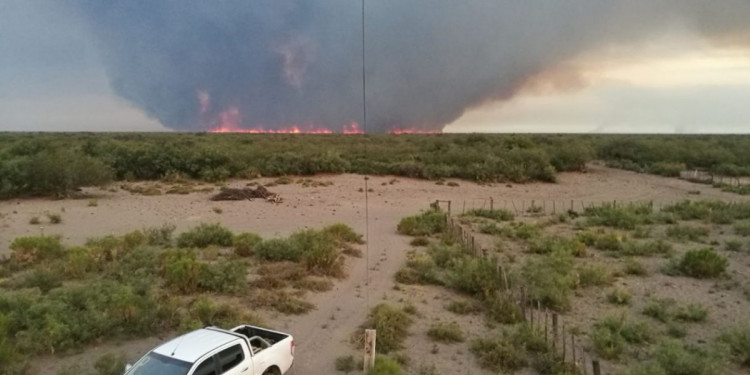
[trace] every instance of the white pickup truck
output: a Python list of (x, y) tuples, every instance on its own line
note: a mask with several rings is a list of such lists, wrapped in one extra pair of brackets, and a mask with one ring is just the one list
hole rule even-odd
[(190, 332), (174, 339), (152, 350), (133, 365), (126, 368), (125, 375), (281, 375), (286, 373), (293, 365), (295, 344), (291, 335), (248, 325), (242, 325), (229, 330), (225, 330), (213, 327), (208, 327)]

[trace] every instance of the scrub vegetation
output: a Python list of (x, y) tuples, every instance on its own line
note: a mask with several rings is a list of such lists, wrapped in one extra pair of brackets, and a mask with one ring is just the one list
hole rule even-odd
[[(252, 233), (235, 234), (218, 224), (201, 224), (174, 237), (174, 226), (137, 230), (121, 236), (112, 235), (90, 239), (82, 246), (66, 246), (58, 236), (30, 236), (16, 238), (12, 243), (10, 257), (0, 262), (0, 364), (3, 374), (22, 374), (27, 370), (30, 356), (46, 354), (67, 354), (104, 340), (150, 337), (157, 333), (189, 330), (208, 325), (229, 326), (244, 322), (263, 324), (254, 309), (268, 309), (287, 314), (301, 314), (315, 307), (304, 299), (306, 291), (322, 291), (332, 288), (330, 277), (345, 277), (343, 249), (362, 242), (361, 237), (344, 224), (337, 224), (318, 230), (310, 229), (294, 233), (287, 238), (263, 239)], [(264, 250), (277, 243), (289, 256), (279, 258)]]
[[(232, 178), (250, 178), (260, 176), (312, 175), (319, 173), (353, 173), (402, 176), (437, 180), (457, 178), (481, 182), (505, 181), (520, 183), (534, 181), (554, 182), (556, 172), (584, 170), (587, 162), (597, 159), (606, 161), (609, 166), (665, 176), (679, 176), (681, 171), (698, 169), (728, 177), (750, 175), (750, 138), (737, 136), (511, 135), (373, 135), (359, 136), (337, 135), (274, 135), (193, 133), (171, 134), (97, 134), (67, 133), (63, 134), (4, 134), (0, 139), (0, 199), (24, 196), (68, 196), (80, 187), (105, 184), (110, 181), (133, 180), (173, 180), (182, 178), (216, 182)], [(721, 188), (741, 194), (750, 193), (748, 188), (720, 183)]]

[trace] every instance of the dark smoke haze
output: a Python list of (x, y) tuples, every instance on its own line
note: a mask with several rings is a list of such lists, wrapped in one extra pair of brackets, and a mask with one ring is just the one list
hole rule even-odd
[[(362, 123), (361, 92), (361, 12), (359, 0), (223, 0), (219, 1), (149, 0), (79, 0), (76, 4), (88, 23), (114, 91), (172, 129), (195, 131), (226, 125), (273, 128), (292, 125), (328, 127), (336, 131), (353, 122)], [(694, 32), (721, 44), (750, 44), (750, 0), (464, 0), (370, 0), (366, 1), (368, 132), (383, 132), (395, 127), (437, 130), (461, 116), (468, 109), (490, 101), (507, 100), (538, 74), (552, 71), (567, 60), (607, 47), (634, 45), (677, 28)]]

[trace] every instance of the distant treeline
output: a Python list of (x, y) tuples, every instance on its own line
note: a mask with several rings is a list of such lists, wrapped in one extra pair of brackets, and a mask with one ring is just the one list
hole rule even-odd
[(249, 178), (259, 176), (304, 175), (345, 172), (380, 175), (390, 174), (415, 178), (434, 179), (453, 177), (482, 182), (501, 181), (520, 183), (532, 181), (554, 182), (557, 171), (581, 171), (590, 160), (599, 159), (614, 167), (675, 177), (684, 169), (699, 169), (730, 176), (750, 176), (750, 136), (536, 135), (290, 135), (178, 133), (160, 134), (128, 133), (50, 133), (36, 134), (0, 133), (0, 198), (41, 195), (64, 195), (80, 186), (97, 185), (114, 180), (154, 180), (181, 177), (215, 182), (230, 178)]

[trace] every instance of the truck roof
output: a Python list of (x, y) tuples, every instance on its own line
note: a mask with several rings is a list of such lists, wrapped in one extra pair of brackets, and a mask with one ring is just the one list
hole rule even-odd
[(195, 362), (201, 357), (207, 353), (223, 345), (238, 339), (236, 335), (216, 329), (199, 329), (176, 338), (154, 349), (153, 352), (172, 358), (191, 363)]

